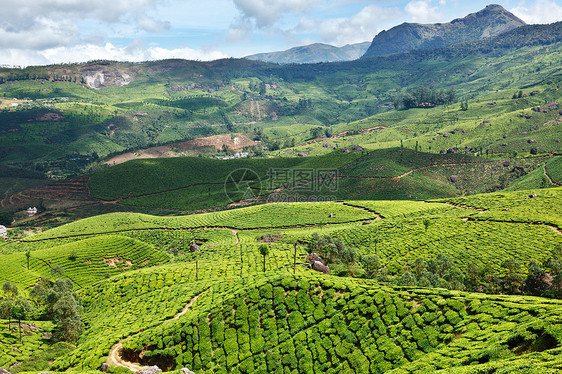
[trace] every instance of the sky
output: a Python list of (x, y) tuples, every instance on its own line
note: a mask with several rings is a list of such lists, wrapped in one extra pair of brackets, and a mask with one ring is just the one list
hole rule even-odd
[[(376, 34), (404, 22), (430, 23), (447, 22), (484, 8), (491, 1), (471, 0), (412, 0), (398, 1), (374, 0), (109, 0), (0, 0), (0, 65), (19, 66), (82, 62), (99, 59), (126, 61), (143, 61), (170, 58), (181, 58), (193, 60), (211, 60), (228, 57), (241, 57), (256, 53), (284, 50), (296, 46), (319, 42), (339, 46), (372, 40)], [(562, 0), (497, 0), (493, 3), (499, 4), (529, 24), (548, 23), (562, 21)]]

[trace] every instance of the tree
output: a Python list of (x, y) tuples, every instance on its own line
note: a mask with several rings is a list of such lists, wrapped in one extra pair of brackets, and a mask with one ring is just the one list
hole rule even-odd
[(552, 281), (552, 296), (558, 298), (562, 298), (562, 246), (558, 246), (552, 251), (551, 255), (548, 260), (544, 263), (544, 267), (550, 269), (550, 273), (553, 278)]
[(322, 127), (311, 128), (310, 131), (311, 137), (315, 139), (318, 138), (322, 137), (324, 131)]
[(31, 254), (29, 250), (27, 251), (26, 252), (26, 256), (27, 266), (27, 270), (29, 270), (29, 266)]
[(14, 220), (14, 217), (12, 213), (4, 211), (5, 212), (0, 212), (0, 225), (9, 226), (11, 225)]
[(521, 266), (513, 257), (504, 261), (501, 265), (502, 268), (506, 270), (506, 274), (501, 281), (502, 292), (509, 294), (516, 294), (520, 293), (524, 281), (524, 277), (520, 274), (520, 270)]
[(78, 338), (83, 330), (84, 326), (81, 320), (81, 314), (83, 309), (75, 293), (67, 292), (61, 296), (54, 306), (53, 308), (54, 316), (54, 320), (57, 326), (54, 332), (54, 336), (56, 340), (61, 340), (69, 342), (73, 342), (78, 340)]
[(84, 328), (84, 325), (81, 320), (81, 315), (83, 311), (80, 299), (74, 291), (74, 284), (68, 279), (59, 279), (54, 282), (41, 278), (37, 284), (32, 289), (31, 294), (44, 309), (43, 314), (54, 321), (57, 324), (53, 335), (56, 340), (62, 340), (70, 342), (76, 341)]
[(258, 90), (260, 95), (265, 95), (266, 91), (266, 87), (265, 82), (261, 81), (260, 82), (258, 85)]
[(32, 306), (30, 302), (26, 299), (22, 297), (18, 297), (18, 298), (14, 300), (13, 304), (12, 313), (13, 318), (18, 321), (19, 330), (19, 334), (20, 344), (24, 345), (23, 344), (22, 335), (22, 330), (21, 321), (26, 319), (32, 311)]
[(63, 268), (60, 266), (53, 266), (55, 267), (51, 267), (50, 270), (51, 275), (56, 276), (64, 276), (65, 272)]
[(345, 249), (344, 243), (338, 238), (333, 238), (330, 236), (321, 236), (317, 233), (313, 233), (312, 239), (309, 243), (308, 248), (308, 253), (317, 253), (328, 263), (332, 263), (341, 256)]
[(451, 269), (452, 265), (448, 258), (445, 255), (441, 254), (434, 260), (432, 259), (428, 261), (428, 267), (427, 265), (428, 271), (429, 271), (442, 277)]
[(1, 301), (0, 306), (0, 317), (3, 319), (7, 319), (8, 323), (7, 328), (11, 325), (12, 311), (14, 307), (14, 303), (13, 299), (6, 298)]
[(431, 220), (426, 218), (426, 219), (423, 220), (423, 223), (425, 230), (426, 233), (428, 229), (432, 223)]
[(380, 261), (378, 256), (376, 255), (369, 255), (361, 257), (361, 262), (362, 266), (364, 269), (368, 278), (373, 278), (377, 276), (380, 266)]
[(267, 245), (263, 244), (258, 247), (260, 253), (263, 257), (263, 270), (265, 273), (266, 269), (266, 258), (269, 253), (269, 248)]
[(413, 269), (418, 278), (422, 277), (423, 275), (427, 270), (427, 264), (423, 258), (419, 257), (415, 260), (415, 261), (413, 265)]
[(341, 253), (340, 257), (342, 262), (348, 265), (353, 265), (358, 255), (357, 250), (354, 248), (348, 247), (344, 247), (344, 248), (341, 252)]
[(534, 260), (531, 260), (528, 265), (528, 274), (525, 280), (525, 287), (528, 293), (535, 295), (540, 295), (550, 287), (547, 281), (546, 273), (538, 262)]
[(398, 281), (398, 284), (402, 286), (415, 286), (417, 282), (415, 275), (413, 275), (410, 271), (406, 271)]
[(396, 110), (400, 109), (402, 102), (402, 100), (400, 96), (397, 96), (393, 98), (392, 103), (393, 106), (395, 110)]
[(16, 298), (14, 297), (18, 296), (19, 292), (16, 286), (11, 283), (12, 282), (6, 281), (3, 285), (2, 287), (3, 291), (7, 297)]

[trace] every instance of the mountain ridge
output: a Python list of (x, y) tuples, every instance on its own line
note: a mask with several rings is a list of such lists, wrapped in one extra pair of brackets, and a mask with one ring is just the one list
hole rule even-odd
[(460, 18), (455, 19), (447, 23), (424, 24), (412, 23), (404, 23), (394, 27), (387, 31), (383, 31), (376, 35), (363, 57), (371, 57), (403, 52), (418, 49), (434, 49), (458, 43), (484, 39), (495, 36), (525, 25), (526, 23), (499, 5), (492, 4), (479, 11)]
[(371, 42), (363, 42), (361, 43), (348, 44), (342, 47), (338, 47), (322, 43), (315, 43), (308, 45), (294, 47), (287, 50), (271, 52), (261, 53), (245, 56), (245, 59), (261, 61), (265, 62), (283, 64), (331, 62), (351, 61), (360, 58), (370, 46)]

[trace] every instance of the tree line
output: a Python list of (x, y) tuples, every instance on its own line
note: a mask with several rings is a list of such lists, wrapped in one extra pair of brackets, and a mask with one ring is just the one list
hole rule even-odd
[(12, 321), (17, 322), (20, 344), (23, 344), (22, 333), (22, 321), (31, 320), (52, 320), (56, 326), (53, 332), (52, 339), (56, 341), (76, 342), (84, 328), (82, 317), (83, 309), (81, 300), (75, 292), (73, 283), (68, 279), (59, 279), (52, 281), (45, 278), (41, 278), (31, 290), (28, 298), (21, 295), (17, 287), (7, 280), (2, 286), (3, 296), (0, 300), (0, 318), (8, 321), (8, 331), (11, 332)]
[(443, 254), (429, 260), (418, 258), (412, 262), (406, 264), (401, 271), (393, 275), (389, 274), (376, 255), (361, 256), (361, 264), (365, 271), (365, 276), (369, 278), (375, 278), (383, 282), (387, 282), (402, 286), (434, 287), (492, 294), (528, 295), (561, 299), (562, 295), (562, 246), (553, 251), (546, 261), (541, 264), (537, 260), (532, 260), (525, 266), (513, 258), (504, 260), (498, 272), (486, 265), (479, 266), (471, 263), (465, 271), (461, 270)]
[(422, 87), (413, 89), (404, 94), (394, 97), (393, 102), (394, 109), (399, 109), (403, 108), (406, 109), (415, 108), (432, 107), (438, 105), (445, 105), (453, 103), (456, 101), (456, 93), (454, 88), (442, 89), (444, 88), (434, 89), (427, 87)]

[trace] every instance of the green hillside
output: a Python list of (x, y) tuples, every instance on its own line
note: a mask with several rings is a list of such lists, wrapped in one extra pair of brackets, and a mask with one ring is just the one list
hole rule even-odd
[[(477, 24), (470, 35), (451, 35), (449, 43), (433, 38), (441, 31), (448, 33), (476, 16), (432, 28), (421, 49), (345, 62), (279, 65), (237, 58), (205, 62), (174, 59), (139, 63), (97, 61), (81, 64), (0, 68), (0, 217), (8, 222), (0, 223), (0, 267), (0, 370), (16, 373), (98, 373), (107, 362), (110, 373), (140, 372), (150, 364), (175, 374), (185, 367), (198, 374), (225, 373), (428, 373), (481, 374), (562, 372), (562, 90), (562, 23), (514, 27), (514, 19), (503, 13), (499, 29)], [(35, 206), (39, 211), (32, 217), (22, 210)]]
[[(167, 295), (182, 294), (183, 304), (199, 295), (189, 312), (173, 322), (166, 320), (124, 341), (124, 356), (134, 359), (143, 350), (143, 364), (156, 364), (167, 370), (188, 367), (197, 372), (281, 372), (288, 370), (299, 372), (351, 372), (366, 373), (395, 371), (400, 372), (426, 372), (439, 369), (473, 365), (467, 372), (492, 372), (498, 368), (542, 367), (542, 370), (559, 365), (556, 348), (560, 343), (559, 331), (555, 326), (559, 323), (560, 303), (513, 297), (492, 298), (480, 295), (416, 289), (391, 289), (364, 282), (358, 283), (351, 280), (333, 279), (304, 274), (296, 276), (269, 273), (262, 277), (235, 282), (200, 283), (190, 287), (190, 293), (181, 292), (182, 285), (163, 286)], [(159, 316), (172, 315), (183, 306), (179, 303), (171, 303), (158, 288), (142, 292), (127, 279), (118, 279), (112, 288), (93, 289), (84, 299), (92, 303), (87, 312), (93, 327), (79, 350), (56, 361), (55, 366), (61, 369), (81, 363), (93, 367), (104, 361), (112, 343), (129, 334), (123, 328), (133, 331), (149, 323), (136, 320), (131, 324), (120, 324), (121, 334), (108, 325), (107, 307), (119, 314), (132, 309), (140, 310), (152, 304), (159, 309)], [(101, 300), (119, 285), (125, 286), (124, 292), (100, 305)], [(103, 327), (115, 337), (109, 336), (94, 335)], [(161, 282), (165, 282), (172, 276), (166, 272)], [(134, 296), (134, 304), (127, 299)]]
[[(537, 173), (543, 173), (542, 158), (492, 157), (476, 157), (472, 154), (451, 153), (439, 154), (418, 151), (406, 148), (390, 148), (371, 151), (353, 151), (349, 153), (333, 151), (324, 155), (296, 158), (288, 157), (257, 159), (219, 160), (189, 157), (135, 160), (93, 173), (88, 183), (90, 192), (93, 197), (126, 206), (142, 208), (162, 208), (181, 211), (192, 211), (226, 206), (233, 202), (246, 199), (243, 192), (234, 182), (243, 176), (242, 171), (247, 170), (247, 185), (258, 202), (277, 201), (289, 201), (305, 197), (317, 196), (335, 199), (423, 199), (442, 198), (493, 191), (509, 188), (515, 189), (551, 187), (555, 184), (537, 184), (531, 177)], [(336, 173), (326, 187), (321, 187), (319, 175), (299, 174), (314, 169), (331, 170)], [(284, 170), (283, 179), (278, 178), (276, 170)], [(554, 158), (550, 167), (555, 168), (556, 163)]]
[[(554, 119), (539, 113), (521, 112), (560, 99), (557, 90), (560, 80), (560, 23), (549, 25), (523, 26), (497, 36), (476, 42), (463, 43), (439, 49), (415, 51), (384, 57), (368, 58), (350, 62), (284, 66), (234, 59), (205, 62), (174, 60), (136, 64), (101, 62), (78, 65), (0, 69), (0, 96), (19, 104), (16, 108), (8, 107), (0, 112), (2, 137), (0, 161), (65, 176), (78, 173), (111, 155), (165, 144), (174, 148), (178, 142), (221, 133), (242, 132), (273, 150), (275, 141), (282, 146), (293, 138), (300, 145), (312, 138), (307, 132), (314, 126), (348, 130), (359, 127), (365, 130), (389, 117), (381, 116), (358, 125), (351, 123), (382, 113), (396, 113), (392, 108), (393, 99), (412, 90), (427, 87), (438, 89), (455, 88), (457, 101), (468, 101), (470, 120), (455, 124), (445, 117), (429, 123), (411, 122), (409, 131), (387, 131), (394, 123), (383, 123), (385, 137), (393, 143), (417, 137), (425, 151), (429, 140), (444, 127), (474, 129), (476, 134), (469, 133), (463, 146), (486, 147), (488, 139), (508, 138), (489, 150), (519, 151), (524, 142), (537, 136), (539, 150), (551, 150), (558, 135), (547, 135), (541, 126)], [(86, 78), (93, 72), (107, 75), (106, 85), (94, 88), (87, 85)], [(457, 146), (458, 142), (448, 138), (432, 147), (433, 152)], [(118, 87), (111, 80), (126, 74), (133, 80), (127, 85)], [(524, 92), (520, 100), (508, 101), (520, 91)], [(475, 129), (484, 120), (492, 120), (490, 125)], [(521, 119), (518, 114), (532, 114), (532, 120)], [(501, 143), (507, 143), (509, 148), (499, 148)]]
[(8, 281), (24, 289), (30, 289), (40, 277), (52, 278), (51, 269), (62, 268), (66, 277), (79, 287), (85, 287), (93, 283), (124, 271), (137, 269), (146, 266), (153, 266), (157, 264), (166, 262), (170, 259), (165, 253), (158, 251), (151, 245), (137, 240), (120, 236), (95, 236), (97, 237), (84, 240), (37, 250), (30, 252), (29, 267), (25, 253), (21, 252), (5, 255), (0, 258), (0, 283)]
[[(344, 202), (265, 204), (217, 212), (173, 217), (118, 213), (93, 217), (35, 234), (22, 241), (9, 240), (0, 246), (2, 282), (9, 280), (27, 294), (39, 277), (71, 279), (83, 301), (85, 329), (79, 341), (54, 361), (49, 371), (92, 370), (116, 355), (128, 361), (174, 371), (186, 366), (197, 373), (240, 372), (375, 372), (418, 373), (438, 371), (470, 373), (515, 372), (522, 369), (556, 373), (560, 365), (560, 307), (556, 280), (544, 294), (555, 298), (522, 296), (533, 292), (524, 282), (535, 271), (526, 266), (534, 261), (556, 277), (552, 256), (562, 245), (559, 206), (561, 188), (512, 192), (502, 192), (430, 201), (348, 200)], [(348, 257), (336, 257), (329, 262), (332, 275), (322, 274), (301, 266), (316, 234), (341, 239)], [(1, 365), (7, 369), (35, 354), (48, 354), (53, 341), (26, 334), (23, 346), (13, 340), (16, 329), (0, 347), (5, 353), (14, 346), (22, 355), (8, 354)], [(371, 172), (392, 175), (402, 167), (389, 164)], [(515, 274), (506, 269), (505, 259), (521, 265)], [(522, 287), (508, 292), (508, 277)], [(378, 258), (374, 271), (367, 259), (374, 255)], [(35, 326), (52, 330), (51, 325), (31, 322)], [(259, 250), (264, 244), (269, 250), (265, 258)], [(30, 270), (27, 270), (26, 251), (30, 251)], [(435, 264), (448, 266), (432, 271)]]

